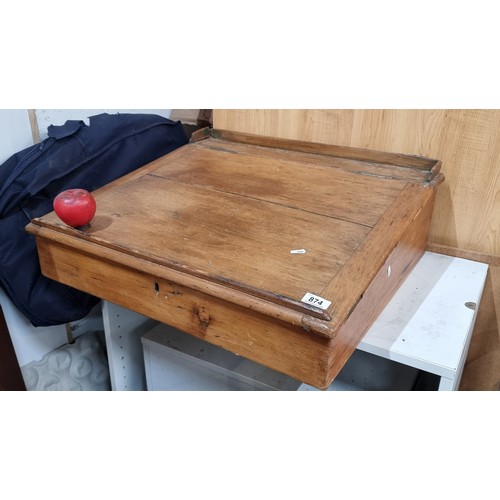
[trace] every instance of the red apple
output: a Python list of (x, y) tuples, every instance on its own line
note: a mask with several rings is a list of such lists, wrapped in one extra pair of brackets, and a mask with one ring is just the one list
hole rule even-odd
[(68, 189), (58, 194), (53, 201), (53, 208), (57, 215), (63, 222), (72, 227), (82, 229), (87, 229), (96, 212), (96, 202), (94, 196), (89, 192), (83, 189)]

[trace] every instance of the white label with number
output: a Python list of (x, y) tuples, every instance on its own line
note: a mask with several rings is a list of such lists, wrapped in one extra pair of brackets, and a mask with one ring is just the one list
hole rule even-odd
[(301, 300), (303, 302), (312, 305), (321, 309), (326, 310), (331, 305), (331, 301), (329, 301), (323, 298), (308, 292), (304, 296)]

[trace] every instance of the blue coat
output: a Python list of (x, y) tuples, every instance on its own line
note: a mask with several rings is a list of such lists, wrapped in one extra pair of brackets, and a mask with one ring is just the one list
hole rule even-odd
[(25, 228), (32, 218), (43, 216), (53, 210), (53, 200), (60, 191), (72, 188), (80, 188), (92, 191), (162, 156), (187, 143), (188, 139), (181, 123), (151, 114), (102, 114), (91, 117), (88, 126), (82, 121), (71, 120), (60, 126), (49, 126), (47, 139), (12, 156), (0, 167), (0, 284), (12, 301), (34, 326), (48, 326), (67, 323), (83, 318), (98, 303), (99, 299), (47, 278), (41, 274), (34, 236), (27, 233)]

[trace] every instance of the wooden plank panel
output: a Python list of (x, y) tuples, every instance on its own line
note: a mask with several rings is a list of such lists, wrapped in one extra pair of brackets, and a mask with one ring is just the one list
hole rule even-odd
[(328, 380), (332, 380), (338, 373), (370, 327), (389, 301), (393, 294), (399, 287), (410, 271), (417, 263), (425, 250), (429, 224), (433, 205), (434, 192), (427, 190), (428, 197), (422, 209), (414, 215), (418, 222), (408, 228), (400, 239), (391, 255), (387, 258), (376, 274), (345, 323), (341, 326), (333, 342), (335, 347), (331, 352)]
[[(95, 193), (99, 212), (89, 230), (85, 232), (86, 239), (106, 246), (112, 242), (113, 247), (132, 255), (198, 276), (238, 288), (245, 288), (258, 295), (269, 292), (299, 301), (306, 292), (319, 293), (356, 249), (371, 228), (257, 199), (247, 199), (243, 206), (239, 197), (228, 193), (182, 183), (150, 174), (129, 183), (117, 184), (114, 188)], [(53, 213), (44, 219), (60, 226), (62, 231), (69, 231)], [(306, 249), (306, 254), (290, 254), (291, 249)], [(322, 231), (310, 230), (320, 227)]]
[[(442, 171), (446, 178), (437, 193), (429, 237), (432, 251), (442, 251), (444, 245), (457, 249), (463, 257), (488, 262), (489, 255), (500, 256), (500, 110), (258, 110), (214, 110), (214, 126), (223, 129), (266, 135), (402, 153), (422, 155), (442, 160)], [(490, 390), (499, 388), (500, 378), (497, 367), (500, 357), (499, 338), (499, 286), (487, 286), (479, 312), (463, 377), (461, 390)], [(498, 269), (498, 265), (489, 272), (489, 281), (498, 284)]]
[(224, 141), (218, 144), (223, 147), (230, 144), (234, 147), (241, 148), (242, 144), (250, 145), (245, 151), (256, 148), (263, 153), (267, 151), (272, 154), (271, 148), (275, 148), (278, 155), (284, 150), (289, 154), (298, 152), (302, 155), (306, 153), (316, 155), (325, 160), (328, 156), (338, 158), (356, 160), (365, 166), (365, 162), (377, 162), (386, 166), (405, 166), (417, 170), (428, 170), (436, 165), (436, 160), (419, 156), (377, 151), (364, 148), (356, 148), (312, 142), (260, 136), (253, 134), (245, 134), (237, 132), (209, 129), (199, 130), (193, 141), (194, 142), (210, 135), (214, 139)]
[(48, 271), (47, 276), (82, 290), (87, 291), (126, 308), (172, 326), (211, 343), (317, 387), (326, 388), (330, 382), (327, 378), (328, 353), (331, 339), (306, 332), (299, 324), (291, 325), (247, 307), (243, 307), (165, 279), (156, 274), (149, 274), (149, 269), (139, 271), (61, 244), (46, 239), (39, 248), (42, 267)]
[[(249, 138), (249, 143), (237, 142), (230, 142), (224, 138), (213, 141), (203, 141), (199, 146), (210, 149), (248, 155), (251, 158), (255, 157), (266, 158), (267, 160), (288, 161), (303, 168), (307, 166), (319, 166), (342, 170), (346, 172), (369, 175), (383, 178), (416, 182), (418, 183), (437, 174), (442, 163), (422, 157), (397, 155), (374, 152), (370, 150), (329, 146), (324, 149), (322, 144), (301, 142), (282, 139), (270, 139), (277, 144), (270, 144), (265, 147), (256, 145), (250, 142), (250, 138), (261, 138), (259, 136), (244, 134), (236, 134), (232, 132), (224, 131), (224, 136), (234, 135), (240, 138)], [(198, 141), (206, 137), (207, 131), (201, 130), (202, 137)], [(314, 147), (323, 149), (321, 153), (317, 151), (313, 152)], [(223, 131), (214, 131), (214, 135)], [(281, 149), (288, 145), (290, 149)]]
[[(219, 149), (213, 149), (212, 141), (203, 141), (194, 145), (196, 151), (183, 163), (170, 162), (163, 168), (156, 169), (154, 175), (180, 182), (257, 199), (372, 227), (405, 187), (406, 181), (358, 174), (344, 170), (340, 167), (335, 169), (303, 160), (302, 162), (274, 158), (272, 154), (259, 156), (254, 154), (233, 154), (239, 148), (225, 144)], [(343, 165), (341, 160), (332, 164)], [(366, 196), (358, 196), (361, 191)]]
[(287, 138), (400, 153), (421, 155), (442, 160), (442, 171), (446, 178), (437, 195), (429, 237), (433, 242), (479, 252), (500, 255), (500, 115), (500, 110), (214, 110), (214, 127), (222, 129)]
[(348, 145), (350, 141), (352, 128), (356, 110), (289, 110), (214, 110), (214, 128), (257, 134), (270, 137), (277, 137), (329, 144)]
[[(375, 276), (385, 263), (395, 247), (399, 244), (408, 227), (408, 221), (419, 219), (419, 223), (411, 226), (412, 236), (419, 236), (418, 242), (411, 240), (410, 251), (417, 249), (422, 254), (425, 247), (434, 199), (435, 191), (432, 187), (425, 188), (421, 186), (409, 185), (402, 194), (364, 241), (355, 254), (346, 264), (322, 292), (321, 296), (327, 298), (332, 294), (336, 294), (338, 298), (336, 304), (332, 304), (331, 311), (332, 319), (339, 321), (349, 316), (350, 309), (360, 300)], [(355, 283), (347, 278), (354, 275), (359, 277)]]

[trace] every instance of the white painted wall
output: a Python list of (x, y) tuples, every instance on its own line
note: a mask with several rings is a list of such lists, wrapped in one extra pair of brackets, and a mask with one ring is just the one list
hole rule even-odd
[(0, 165), (13, 154), (33, 144), (31, 128), (29, 118), (28, 111), (24, 109), (0, 109)]
[(120, 113), (146, 113), (155, 114), (169, 118), (172, 110), (166, 109), (36, 109), (36, 115), (40, 136), (40, 140), (47, 138), (47, 130), (49, 125), (63, 125), (68, 120), (82, 120), (88, 124), (88, 117), (102, 113), (107, 113), (111, 114)]

